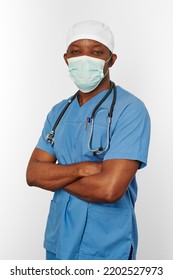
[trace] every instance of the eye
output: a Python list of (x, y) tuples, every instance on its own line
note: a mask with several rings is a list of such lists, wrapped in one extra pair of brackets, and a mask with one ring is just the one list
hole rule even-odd
[(93, 54), (98, 55), (104, 54), (103, 53), (103, 51), (99, 50), (93, 50)]
[(71, 54), (79, 54), (81, 52), (78, 50), (71, 50)]

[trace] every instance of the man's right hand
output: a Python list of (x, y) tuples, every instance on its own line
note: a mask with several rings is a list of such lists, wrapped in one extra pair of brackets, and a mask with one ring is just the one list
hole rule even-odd
[[(97, 174), (101, 172), (102, 166), (102, 162), (92, 162), (86, 161), (88, 162), (82, 162), (76, 165), (79, 165), (79, 173), (80, 177), (85, 177)], [(77, 169), (77, 166), (76, 167)]]

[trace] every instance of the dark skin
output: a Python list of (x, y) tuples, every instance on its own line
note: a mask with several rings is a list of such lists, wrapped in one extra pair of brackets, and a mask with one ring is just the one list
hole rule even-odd
[[(37, 148), (33, 152), (28, 165), (27, 172), (27, 181), (28, 185), (37, 187), (51, 191), (55, 191), (62, 188), (69, 193), (85, 201), (96, 203), (114, 203), (124, 195), (130, 182), (133, 178), (139, 167), (140, 163), (134, 160), (119, 159), (107, 160), (103, 162), (83, 162), (67, 165), (56, 164), (56, 158), (50, 154)], [(104, 90), (108, 89), (110, 86), (109, 68), (115, 63), (117, 57), (115, 54), (111, 54), (108, 48), (97, 41), (84, 39), (86, 40), (79, 40), (74, 42), (69, 46), (67, 51), (64, 55), (64, 59), (68, 65), (67, 59), (73, 57), (84, 55), (86, 55), (102, 59), (106, 61), (110, 58), (109, 62), (105, 63), (104, 73), (108, 73), (104, 78), (96, 89), (88, 93), (79, 92), (78, 99), (80, 106), (81, 106), (87, 102), (96, 95)]]

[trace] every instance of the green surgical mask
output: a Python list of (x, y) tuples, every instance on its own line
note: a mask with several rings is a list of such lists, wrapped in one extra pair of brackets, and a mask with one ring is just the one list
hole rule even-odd
[(107, 63), (110, 59), (112, 55), (110, 57), (106, 62), (105, 60), (83, 55), (85, 56), (80, 56), (67, 59), (70, 76), (73, 81), (79, 89), (81, 91), (85, 93), (91, 92), (93, 90), (99, 85), (103, 78), (107, 75), (108, 71), (105, 75), (103, 71), (105, 63)]

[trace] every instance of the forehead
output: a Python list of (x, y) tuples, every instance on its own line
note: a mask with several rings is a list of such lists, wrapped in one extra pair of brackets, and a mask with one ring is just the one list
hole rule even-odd
[(101, 47), (108, 50), (108, 48), (106, 46), (99, 42), (94, 40), (88, 39), (79, 39), (81, 40), (77, 40), (71, 43), (68, 48), (75, 47), (87, 47), (92, 48), (97, 47)]

